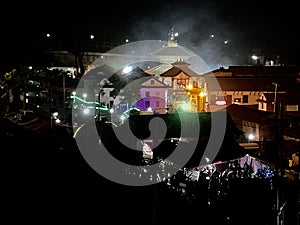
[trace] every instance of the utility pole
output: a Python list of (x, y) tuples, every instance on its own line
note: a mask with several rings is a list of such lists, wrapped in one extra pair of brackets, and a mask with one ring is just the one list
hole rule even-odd
[[(278, 104), (275, 100), (274, 102), (275, 116), (275, 142), (276, 150), (275, 155), (276, 153), (275, 160), (275, 179), (276, 201), (276, 208), (275, 206), (276, 212), (276, 225), (281, 225), (285, 223), (284, 213), (286, 202), (284, 201), (283, 190), (283, 179), (282, 179), (284, 174), (283, 163), (282, 158), (283, 160), (283, 125), (284, 127), (283, 120), (283, 103)], [(280, 124), (279, 121), (279, 108), (280, 110)], [(276, 91), (277, 89), (277, 83), (276, 85)]]
[(65, 113), (66, 107), (66, 92), (65, 79), (65, 75), (63, 75), (63, 111), (62, 109), (63, 114), (64, 124), (66, 121), (66, 117)]
[(278, 84), (277, 83), (273, 83), (271, 84), (275, 85), (274, 101), (274, 110), (273, 110), (276, 114), (276, 110), (277, 98), (277, 94)]
[[(275, 125), (275, 142), (276, 150), (275, 155), (276, 153), (275, 160), (275, 179), (276, 201), (276, 208), (275, 206), (276, 212), (276, 225), (282, 225), (284, 222), (284, 214), (285, 206), (286, 202), (284, 201), (283, 190), (283, 179), (282, 179), (284, 174), (283, 161), (283, 153), (284, 155), (283, 146), (283, 117), (284, 107), (282, 102), (281, 101), (278, 105), (277, 100), (278, 86), (281, 86), (277, 83), (271, 83), (275, 85), (274, 102)], [(279, 108), (280, 110), (280, 124), (279, 121)]]
[(65, 77), (63, 74), (63, 105), (65, 106), (66, 97), (66, 93), (65, 82)]
[[(279, 144), (278, 138), (279, 134), (278, 136), (278, 106), (276, 103), (276, 90), (275, 93), (274, 103), (275, 123), (275, 147), (275, 178), (274, 176), (275, 182), (274, 182), (276, 194), (275, 199), (275, 209), (276, 221), (276, 225), (281, 225), (280, 208), (280, 177), (279, 172), (280, 174), (279, 163), (279, 147), (278, 142)], [(277, 84), (275, 84), (275, 91), (277, 88)]]
[(53, 108), (52, 101), (52, 97), (53, 99), (52, 92), (52, 84), (50, 84), (50, 111), (49, 109), (50, 115), (50, 123), (51, 133), (52, 131), (52, 106)]

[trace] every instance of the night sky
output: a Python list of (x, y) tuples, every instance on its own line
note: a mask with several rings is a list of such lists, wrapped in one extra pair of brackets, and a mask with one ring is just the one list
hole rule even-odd
[[(244, 62), (247, 55), (257, 52), (273, 57), (279, 55), (287, 60), (288, 64), (300, 64), (298, 53), (300, 49), (300, 21), (296, 5), (297, 1), (286, 0), (281, 2), (271, 1), (244, 1), (196, 0), (178, 1), (174, 0), (164, 1), (141, 1), (137, 2), (129, 1), (119, 2), (115, 1), (83, 2), (62, 5), (55, 2), (42, 2), (38, 5), (25, 3), (17, 8), (7, 6), (7, 11), (12, 13), (1, 15), (2, 31), (2, 49), (1, 54), (3, 58), (1, 64), (23, 61), (33, 61), (41, 50), (65, 50), (81, 42), (89, 41), (90, 34), (95, 35), (95, 40), (102, 42), (124, 43), (126, 39), (130, 41), (153, 40), (160, 40), (167, 41), (171, 28), (180, 35), (177, 38), (179, 44), (184, 46), (198, 54), (208, 65), (215, 66), (221, 64), (240, 64)], [(50, 38), (46, 37), (47, 33), (51, 34)]]

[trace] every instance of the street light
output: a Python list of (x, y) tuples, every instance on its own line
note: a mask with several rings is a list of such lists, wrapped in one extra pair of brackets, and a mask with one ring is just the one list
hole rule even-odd
[(72, 94), (71, 98), (73, 99), (72, 104), (73, 109), (74, 107), (76, 95), (76, 92), (74, 91), (70, 94)]
[(52, 113), (51, 112), (50, 124), (51, 130), (53, 126), (53, 122), (54, 120), (56, 124), (57, 124), (61, 122), (59, 118), (58, 117), (59, 115), (57, 111), (56, 111)]
[(250, 57), (254, 60), (257, 60), (259, 58), (255, 55), (253, 55)]

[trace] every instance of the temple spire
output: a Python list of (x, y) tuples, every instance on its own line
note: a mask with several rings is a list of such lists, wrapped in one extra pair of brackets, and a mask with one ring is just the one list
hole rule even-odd
[(170, 35), (169, 33), (170, 38), (169, 36), (168, 46), (172, 46), (170, 47), (174, 46), (178, 46), (177, 41), (175, 39), (176, 34), (174, 34), (174, 28), (172, 28), (171, 31)]

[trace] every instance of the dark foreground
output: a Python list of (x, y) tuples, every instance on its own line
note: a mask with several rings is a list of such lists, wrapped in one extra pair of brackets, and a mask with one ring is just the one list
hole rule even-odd
[[(77, 222), (81, 221), (87, 223), (91, 221), (100, 224), (124, 223), (129, 224), (169, 224), (174, 223), (195, 224), (276, 224), (276, 219), (273, 207), (274, 199), (273, 192), (254, 185), (254, 183), (244, 182), (238, 184), (228, 193), (230, 197), (225, 201), (221, 201), (212, 206), (208, 206), (206, 201), (207, 189), (196, 186), (199, 197), (191, 200), (179, 192), (175, 188), (171, 188), (163, 182), (153, 185), (141, 187), (125, 186), (107, 180), (93, 170), (85, 161), (78, 150), (74, 139), (70, 136), (62, 133), (38, 134), (32, 132), (7, 123), (2, 120), (0, 128), (1, 140), (2, 163), (5, 172), (1, 183), (4, 209), (3, 215), (11, 222), (25, 222), (42, 224), (46, 223)], [(286, 215), (286, 224), (298, 225), (296, 216), (297, 206), (297, 182), (285, 183), (285, 194), (288, 201)]]

